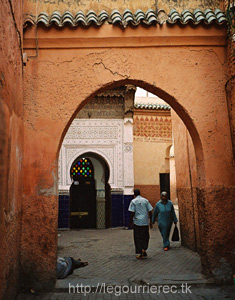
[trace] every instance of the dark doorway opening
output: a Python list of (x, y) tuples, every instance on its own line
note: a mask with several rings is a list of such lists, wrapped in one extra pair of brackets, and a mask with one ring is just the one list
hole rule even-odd
[(73, 182), (70, 188), (70, 228), (96, 228), (96, 190), (94, 176), (94, 169), (91, 160), (88, 158), (82, 158), (75, 161), (72, 166), (70, 172)]
[(161, 192), (166, 191), (168, 196), (168, 199), (171, 199), (170, 192), (170, 174), (168, 173), (160, 173), (160, 193), (163, 193)]

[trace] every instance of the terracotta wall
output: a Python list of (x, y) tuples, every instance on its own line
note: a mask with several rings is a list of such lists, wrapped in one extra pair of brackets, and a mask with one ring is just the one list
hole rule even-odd
[[(194, 143), (197, 160), (197, 174), (198, 178), (197, 195), (200, 220), (200, 236), (202, 248), (201, 254), (204, 271), (212, 273), (219, 279), (227, 279), (231, 274), (234, 262), (232, 254), (233, 223), (234, 177), (234, 169), (230, 134), (225, 91), (225, 85), (227, 77), (227, 69), (225, 53), (226, 28), (215, 26), (193, 26), (168, 26), (164, 24), (160, 31), (153, 27), (126, 28), (124, 32), (114, 26), (104, 25), (98, 29), (91, 27), (87, 30), (80, 28), (78, 30), (47, 28), (38, 27), (38, 37), (39, 53), (38, 58), (28, 60), (24, 81), (25, 86), (24, 145), (24, 212), (22, 226), (22, 264), (25, 283), (50, 287), (48, 283), (52, 284), (55, 277), (55, 268), (57, 244), (57, 162), (60, 143), (71, 121), (81, 107), (101, 91), (126, 84), (134, 84), (154, 93), (168, 102), (186, 124)], [(30, 55), (35, 54), (35, 31), (29, 27), (24, 34), (25, 51)]]
[(196, 161), (194, 147), (190, 136), (186, 127), (182, 121), (174, 111), (172, 113), (172, 124), (173, 130), (174, 140), (176, 175), (176, 181), (179, 211), (181, 234), (182, 244), (187, 247), (193, 250), (199, 250), (200, 239), (199, 237), (198, 214), (197, 201), (196, 188), (198, 185), (197, 180)]
[(197, 8), (199, 8), (202, 10), (204, 10), (206, 8), (210, 8), (214, 10), (215, 8), (220, 7), (220, 0), (188, 0), (184, 1), (180, 0), (158, 0), (157, 3), (157, 5), (159, 9), (163, 9), (167, 12), (169, 12), (170, 9), (174, 8), (181, 12), (185, 9), (190, 9), (188, 10), (192, 11)]
[(138, 0), (113, 0), (109, 1), (105, 0), (96, 0), (88, 1), (84, 0), (76, 1), (67, 0), (59, 1), (61, 0), (55, 1), (41, 0), (37, 1), (33, 0), (25, 0), (25, 6), (24, 10), (26, 13), (30, 12), (36, 16), (39, 12), (45, 11), (49, 14), (56, 10), (62, 13), (68, 10), (74, 14), (81, 9), (86, 14), (89, 10), (93, 10), (98, 14), (101, 10), (105, 10), (110, 14), (114, 9), (118, 9), (121, 13), (126, 9), (130, 9), (134, 13), (138, 9), (144, 10), (144, 12), (151, 8), (152, 10), (159, 9), (164, 9), (167, 13), (173, 8), (177, 9), (180, 12), (186, 9), (193, 10), (197, 8), (202, 8), (200, 9), (208, 8), (215, 9), (216, 7), (220, 7), (220, 0), (189, 0), (185, 1), (179, 0), (144, 0), (146, 1)]
[(176, 175), (175, 164), (175, 160), (174, 156), (171, 156), (170, 159), (170, 186), (171, 200), (173, 203), (174, 204), (178, 204), (178, 200), (176, 184)]
[(135, 184), (134, 188), (136, 189), (140, 189), (141, 195), (143, 197), (149, 200), (152, 206), (154, 207), (156, 203), (160, 200), (160, 186), (158, 185), (147, 185)]
[[(228, 112), (229, 110), (230, 122), (231, 135), (233, 142), (233, 149), (234, 159), (235, 157), (235, 15), (232, 19), (232, 14), (230, 10), (230, 12), (231, 20), (230, 20), (228, 28), (228, 37), (227, 52), (229, 71), (229, 76), (225, 86), (227, 96)], [(224, 0), (224, 10), (227, 11), (228, 9), (228, 0)], [(232, 1), (229, 2), (232, 4)]]
[(22, 173), (23, 121), (22, 123), (23, 113), (22, 78), (22, 55), (21, 51), (22, 45), (22, 1), (15, 0), (13, 1), (7, 1), (1, 0), (0, 3), (0, 46), (0, 142), (0, 242), (0, 259), (1, 263), (0, 274), (0, 299), (13, 299), (19, 287), (19, 269), (21, 214), (22, 180)]

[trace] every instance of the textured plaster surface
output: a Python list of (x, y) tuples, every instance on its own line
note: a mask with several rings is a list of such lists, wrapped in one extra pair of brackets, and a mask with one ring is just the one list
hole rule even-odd
[(35, 0), (25, 0), (24, 11), (26, 12), (30, 12), (36, 15), (38, 12), (44, 11), (49, 14), (56, 10), (62, 13), (68, 10), (74, 13), (80, 10), (84, 11), (86, 14), (89, 10), (93, 10), (96, 12), (100, 12), (101, 10), (105, 10), (109, 13), (113, 11), (114, 9), (118, 9), (121, 13), (126, 9), (130, 9), (133, 13), (138, 9), (144, 10), (144, 12), (151, 8), (152, 10), (160, 9), (164, 9), (167, 13), (173, 8), (177, 9), (180, 12), (186, 9), (193, 10), (197, 8), (203, 9), (208, 8), (214, 9), (220, 6), (220, 0), (188, 0), (184, 1), (180, 0), (147, 0), (143, 1), (139, 0), (113, 0), (109, 1), (105, 0), (94, 0), (90, 1), (82, 0), (77, 0), (73, 1), (69, 0), (59, 0), (55, 1), (49, 0), (40, 0), (36, 2)]
[[(216, 265), (216, 261), (224, 254), (226, 262), (230, 263), (230, 255), (218, 246), (221, 233), (224, 238), (224, 242), (228, 240), (222, 231), (220, 223), (220, 217), (208, 219), (212, 214), (214, 207), (206, 202), (214, 201), (219, 189), (229, 191), (234, 181), (232, 161), (232, 149), (224, 87), (227, 77), (224, 47), (202, 46), (187, 46), (187, 41), (179, 47), (168, 46), (162, 47), (123, 47), (131, 35), (140, 34), (139, 41), (143, 38), (141, 29), (125, 31), (124, 35), (119, 31), (115, 31), (121, 47), (107, 47), (107, 39), (102, 39), (103, 47), (97, 47), (92, 38), (86, 35), (86, 41), (91, 47), (86, 49), (78, 48), (77, 41), (73, 41), (73, 47), (66, 49), (61, 48), (56, 50), (53, 45), (44, 39), (47, 48), (39, 49), (37, 58), (30, 58), (25, 69), (24, 82), (25, 86), (24, 95), (25, 100), (24, 133), (25, 144), (24, 161), (24, 212), (22, 226), (22, 262), (25, 282), (49, 287), (47, 281), (54, 278), (56, 252), (57, 206), (56, 182), (58, 152), (64, 136), (72, 120), (77, 114), (78, 110), (96, 94), (106, 89), (125, 84), (133, 84), (141, 87), (157, 95), (170, 104), (186, 125), (194, 143), (197, 166), (197, 187), (203, 188), (202, 193), (197, 197), (201, 204), (200, 213), (204, 222), (200, 229), (201, 234), (205, 236), (205, 229), (208, 242), (200, 244), (206, 256), (211, 257), (203, 267), (211, 272)], [(64, 34), (63, 39), (69, 38), (66, 34), (75, 34), (71, 31), (52, 31), (49, 36)], [(105, 29), (110, 34), (110, 26), (104, 28), (96, 33), (105, 36)], [(230, 218), (231, 203), (224, 207), (223, 214), (229, 213)], [(39, 29), (39, 36), (43, 41), (43, 35), (47, 36), (47, 32)], [(202, 28), (198, 27), (195, 31), (195, 36), (200, 36)], [(25, 49), (28, 55), (35, 55), (35, 50)], [(118, 41), (109, 37), (108, 41), (109, 45)], [(208, 189), (210, 193), (210, 200), (206, 197)], [(162, 36), (167, 28), (162, 26)], [(154, 34), (153, 28), (148, 32)], [(91, 29), (90, 34), (97, 32)], [(206, 211), (201, 208), (206, 205)], [(213, 248), (207, 249), (213, 243)], [(182, 35), (181, 42), (185, 40)]]
[[(159, 173), (165, 173), (169, 172), (169, 166), (167, 166), (165, 161), (166, 157), (166, 149), (169, 145), (169, 143), (160, 143), (148, 142), (134, 141), (133, 153), (134, 157), (134, 171), (135, 185), (160, 185)], [(168, 170), (165, 168), (168, 167)]]
[[(205, 271), (210, 272), (220, 281), (231, 280), (235, 270), (234, 251), (234, 243), (235, 235), (233, 226), (231, 226), (235, 211), (235, 188), (227, 188), (222, 186), (218, 187), (205, 189), (197, 189), (199, 226), (201, 241), (201, 248), (200, 252), (202, 260), (202, 266)], [(210, 270), (206, 267), (210, 265)], [(208, 248), (204, 246), (208, 244)], [(215, 225), (219, 223), (219, 226)]]
[(140, 189), (141, 193), (141, 197), (142, 196), (147, 199), (148, 199), (152, 206), (154, 207), (157, 202), (159, 201), (160, 197), (160, 186), (156, 184), (157, 185), (144, 184), (135, 184), (134, 188), (139, 189)]
[[(201, 255), (202, 259), (203, 270), (210, 274), (214, 275), (220, 281), (231, 279), (234, 268), (234, 260), (232, 257), (234, 254), (234, 242), (235, 236), (231, 224), (231, 218), (235, 211), (234, 192), (234, 187), (227, 188), (223, 186), (217, 186), (213, 188), (197, 189), (196, 162), (192, 143), (184, 125), (180, 119), (173, 113), (172, 118), (174, 132), (175, 152), (177, 183), (177, 192), (179, 201), (180, 221), (182, 244), (194, 250), (197, 249)], [(214, 256), (215, 248), (218, 256), (215, 260)], [(207, 268), (210, 264), (210, 270)], [(219, 222), (219, 226), (215, 225)]]
[(19, 266), (20, 244), (21, 211), (22, 189), (22, 182), (23, 130), (23, 114), (22, 73), (22, 58), (21, 54), (22, 38), (22, 5), (21, 1), (0, 1), (1, 10), (0, 13), (0, 77), (0, 228), (1, 232), (0, 237), (0, 258), (2, 265), (0, 272), (0, 299), (13, 299), (19, 287)]
[(185, 125), (175, 112), (172, 112), (172, 117), (173, 131), (174, 141), (176, 172), (176, 177), (178, 202), (180, 210), (180, 223), (182, 240), (182, 244), (194, 250), (199, 250), (200, 246), (199, 230), (198, 221), (197, 198), (195, 191), (195, 187), (197, 187), (197, 178), (196, 161), (194, 147), (190, 136)]

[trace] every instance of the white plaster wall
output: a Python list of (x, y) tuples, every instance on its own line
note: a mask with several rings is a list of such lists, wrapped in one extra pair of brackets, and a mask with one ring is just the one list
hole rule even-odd
[(128, 195), (133, 194), (134, 178), (134, 172), (133, 151), (133, 119), (131, 118), (125, 118), (124, 121), (124, 149), (123, 153), (124, 171), (124, 194)]

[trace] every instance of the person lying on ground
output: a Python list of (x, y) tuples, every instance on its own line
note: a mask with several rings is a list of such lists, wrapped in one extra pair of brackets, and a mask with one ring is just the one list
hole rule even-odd
[(88, 262), (84, 262), (79, 259), (76, 260), (72, 257), (59, 257), (57, 260), (57, 279), (63, 279), (72, 274), (75, 269), (87, 266), (88, 264)]

